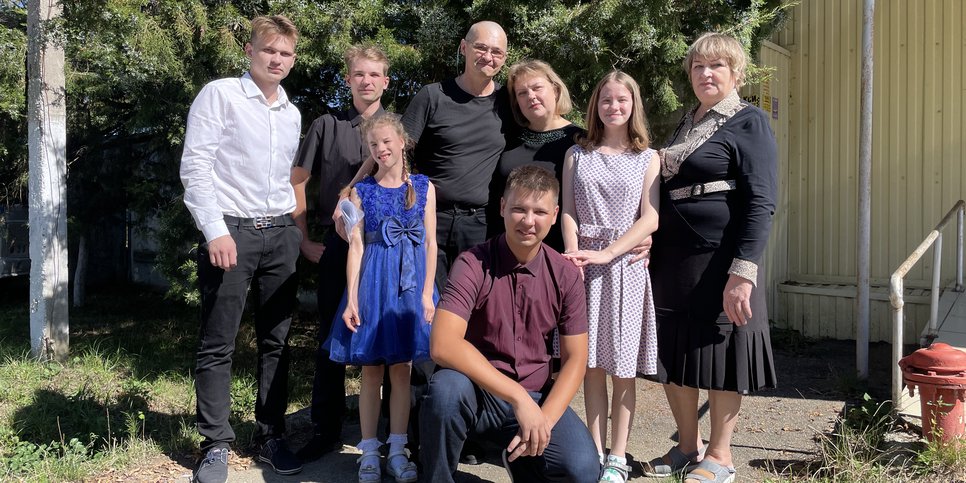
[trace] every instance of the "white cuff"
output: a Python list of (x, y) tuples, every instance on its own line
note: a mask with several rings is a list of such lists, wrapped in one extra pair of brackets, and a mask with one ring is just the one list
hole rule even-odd
[(223, 219), (219, 219), (200, 228), (207, 242), (210, 242), (215, 239), (229, 234), (226, 224)]

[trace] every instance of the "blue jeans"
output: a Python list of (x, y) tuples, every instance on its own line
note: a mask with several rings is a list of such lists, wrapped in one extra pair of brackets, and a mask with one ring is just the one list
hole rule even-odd
[[(470, 433), (475, 439), (490, 441), (505, 448), (520, 428), (509, 403), (481, 389), (462, 373), (449, 369), (440, 369), (431, 377), (428, 394), (422, 403), (420, 418), (420, 454), (423, 466), (422, 481), (436, 483), (453, 482), (462, 446)], [(567, 409), (552, 430), (550, 443), (542, 456), (519, 458), (510, 464), (516, 482), (597, 482), (600, 470), (597, 451), (587, 428), (571, 408)], [(546, 394), (531, 391), (530, 396), (539, 404)]]

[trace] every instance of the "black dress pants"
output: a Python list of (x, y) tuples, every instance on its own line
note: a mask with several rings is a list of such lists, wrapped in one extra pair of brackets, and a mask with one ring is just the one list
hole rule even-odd
[(199, 346), (196, 365), (197, 426), (204, 440), (201, 445), (202, 451), (217, 447), (229, 447), (236, 437), (229, 423), (231, 370), (235, 342), (250, 286), (255, 294), (254, 319), (258, 356), (257, 379), (258, 383), (255, 411), (256, 426), (254, 436), (256, 443), (281, 435), (285, 430), (284, 417), (288, 400), (288, 354), (287, 343), (297, 291), (296, 262), (302, 235), (295, 225), (259, 229), (249, 226), (228, 226), (229, 232), (236, 244), (239, 264), (228, 272), (211, 265), (207, 243), (201, 243), (198, 252), (198, 275), (202, 309)]
[(487, 222), (485, 208), (439, 207), (437, 211), (437, 242), (438, 248), (435, 284), (441, 296), (445, 288), (449, 269), (460, 253), (486, 241), (487, 229)]
[(341, 317), (336, 323), (342, 323), (341, 314), (336, 314), (346, 287), (346, 268), (348, 245), (333, 229), (329, 229), (323, 241), (325, 249), (318, 263), (317, 300), (319, 319), (319, 344), (315, 358), (315, 373), (313, 383), (311, 417), (316, 435), (330, 441), (340, 441), (344, 416), (346, 411), (345, 366), (329, 359), (329, 353), (322, 346), (330, 332), (337, 315)]

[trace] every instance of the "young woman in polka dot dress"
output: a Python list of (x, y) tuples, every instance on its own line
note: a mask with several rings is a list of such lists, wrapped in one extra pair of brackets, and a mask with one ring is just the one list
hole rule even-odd
[[(603, 467), (600, 482), (625, 482), (628, 474), (625, 451), (635, 407), (635, 378), (637, 374), (655, 374), (657, 353), (655, 319), (649, 274), (644, 263), (631, 264), (629, 250), (654, 232), (658, 225), (657, 207), (659, 194), (657, 177), (660, 165), (658, 154), (650, 148), (647, 124), (637, 83), (624, 72), (614, 71), (605, 76), (595, 88), (586, 116), (587, 133), (566, 155), (563, 176), (563, 208), (562, 227), (566, 256), (583, 270), (588, 300), (589, 332), (589, 353), (584, 392), (587, 423), (596, 444)], [(612, 379), (610, 454), (604, 459), (608, 414), (606, 374)]]

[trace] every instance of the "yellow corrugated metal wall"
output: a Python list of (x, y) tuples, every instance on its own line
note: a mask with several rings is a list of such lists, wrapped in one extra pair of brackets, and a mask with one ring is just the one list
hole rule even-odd
[[(772, 257), (786, 249), (785, 272), (775, 269), (771, 286), (779, 285), (772, 316), (780, 327), (794, 328), (809, 336), (853, 338), (856, 258), (858, 140), (862, 13), (862, 0), (805, 0), (793, 10), (792, 18), (773, 40), (790, 52), (789, 88), (787, 103), (789, 116), (785, 195), (787, 214), (776, 217), (777, 230), (787, 230), (787, 237), (773, 235)], [(870, 336), (873, 341), (892, 339), (886, 291), (890, 275), (966, 190), (966, 158), (961, 141), (966, 137), (966, 48), (966, 2), (959, 0), (880, 0), (876, 2), (874, 38), (874, 89), (872, 219), (872, 269), (873, 297)], [(924, 299), (933, 264), (929, 255), (906, 278), (913, 306), (907, 306), (907, 342), (915, 341), (929, 314)], [(954, 231), (949, 230), (944, 250), (943, 279), (948, 282), (954, 275)]]
[(765, 256), (765, 267), (767, 274), (768, 306), (774, 308), (778, 306), (778, 283), (784, 280), (787, 273), (788, 248), (787, 237), (788, 192), (787, 185), (789, 108), (788, 103), (790, 88), (790, 51), (772, 42), (765, 42), (762, 46), (756, 63), (771, 70), (770, 76), (759, 84), (743, 86), (741, 90), (742, 97), (756, 104), (770, 115), (770, 125), (776, 137), (779, 149), (779, 196), (770, 239)]

